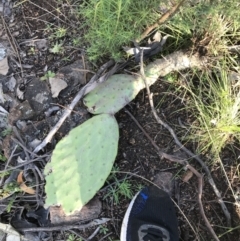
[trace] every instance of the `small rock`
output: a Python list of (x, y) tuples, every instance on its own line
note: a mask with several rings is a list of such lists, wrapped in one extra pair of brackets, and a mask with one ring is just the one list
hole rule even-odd
[(6, 85), (8, 86), (6, 87), (10, 90), (9, 91), (13, 92), (15, 88), (16, 84), (16, 79), (12, 76), (9, 80)]
[(42, 142), (40, 140), (36, 138), (37, 139), (35, 139), (27, 144), (29, 145), (27, 146), (30, 146), (32, 149), (33, 150)]
[(133, 145), (136, 143), (135, 139), (134, 138), (130, 138), (129, 143)]
[(4, 59), (0, 60), (0, 74), (4, 75), (8, 75), (7, 74), (9, 70), (8, 59), (6, 56)]
[(6, 55), (6, 49), (2, 43), (0, 43), (0, 60), (4, 59)]
[(36, 234), (38, 233), (25, 233), (24, 236), (24, 240), (39, 241), (41, 241), (38, 235)]
[(38, 49), (38, 50), (42, 51), (46, 51), (48, 48), (48, 41), (45, 39), (40, 39), (36, 41), (35, 40), (35, 44)]
[(155, 184), (162, 189), (168, 193), (171, 194), (173, 189), (174, 184), (173, 180), (173, 176), (172, 173), (168, 172), (160, 172), (156, 174), (153, 180), (154, 185)]
[(26, 121), (22, 120), (24, 121), (19, 120), (16, 122), (16, 126), (17, 126), (19, 130), (24, 130), (22, 129), (26, 128), (26, 124), (27, 126)]
[(90, 79), (90, 75), (89, 74), (86, 70), (90, 69), (87, 63), (85, 67), (82, 60), (78, 60), (73, 63), (73, 64), (66, 66), (62, 68), (58, 71), (59, 74), (63, 74), (64, 78), (64, 79), (67, 83), (68, 87), (63, 90), (62, 91), (60, 95), (65, 97), (70, 95), (75, 89), (76, 91), (76, 87), (80, 85), (85, 85), (88, 80)]
[(28, 101), (31, 107), (35, 112), (39, 114), (44, 112), (45, 110), (49, 108), (54, 101), (52, 99), (50, 91), (46, 83), (37, 78), (34, 78), (29, 84), (26, 88), (25, 97)]
[(49, 79), (49, 82), (51, 87), (52, 97), (54, 98), (58, 97), (58, 96), (61, 91), (67, 87), (67, 83), (63, 80), (59, 74), (54, 77), (50, 77)]

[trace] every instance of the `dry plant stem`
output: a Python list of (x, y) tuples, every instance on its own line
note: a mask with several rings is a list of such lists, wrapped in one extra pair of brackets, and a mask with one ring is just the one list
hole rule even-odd
[(30, 167), (34, 175), (36, 184), (35, 185), (35, 190), (36, 188), (35, 192), (35, 196), (37, 204), (37, 206), (36, 208), (37, 210), (40, 204), (39, 195), (39, 180), (38, 175), (33, 165), (34, 164), (30, 164)]
[(146, 37), (147, 37), (148, 34), (160, 25), (164, 23), (178, 11), (180, 7), (184, 2), (186, 0), (182, 0), (182, 1), (176, 4), (169, 10), (165, 13), (152, 25), (146, 28), (142, 34), (140, 39), (135, 42), (140, 42), (142, 40)]
[[(15, 145), (15, 146), (12, 152), (11, 153), (11, 154), (8, 160), (7, 159), (7, 163), (6, 163), (3, 171), (1, 172), (6, 172), (7, 170), (7, 168), (10, 162), (11, 161), (14, 154), (18, 146), (19, 145)], [(2, 176), (0, 180), (0, 188), (2, 186), (4, 178), (4, 176)]]
[(198, 179), (198, 193), (197, 200), (200, 208), (200, 212), (209, 231), (214, 239), (214, 240), (219, 241), (219, 240), (210, 223), (207, 218), (203, 207), (201, 198), (202, 198), (203, 181), (203, 177), (193, 166), (189, 165), (189, 163), (183, 160), (178, 159), (174, 156), (163, 153), (163, 157), (173, 162), (179, 163), (180, 164), (186, 167), (195, 174)]
[(26, 161), (23, 163), (13, 167), (9, 168), (5, 170), (1, 170), (0, 173), (2, 173), (18, 169), (19, 168), (26, 165), (37, 161), (41, 161), (44, 157), (49, 157), (49, 155), (45, 155), (43, 156), (42, 156), (32, 160)]
[(112, 232), (107, 234), (103, 237), (98, 241), (102, 241), (112, 234)]
[(15, 52), (15, 54), (16, 54), (19, 61), (21, 72), (21, 76), (23, 79), (23, 70), (20, 56), (16, 45), (16, 41), (14, 37), (12, 35), (9, 28), (8, 27), (6, 23), (4, 18), (1, 16), (2, 21), (7, 34), (7, 37), (12, 48)]
[(132, 118), (135, 123), (144, 134), (148, 139), (154, 147), (158, 152), (159, 156), (162, 156), (163, 153), (162, 152), (160, 149), (153, 140), (148, 134), (142, 127), (133, 115), (127, 110), (124, 111)]
[(91, 240), (96, 236), (100, 229), (100, 227), (98, 227), (86, 240), (86, 241), (90, 241)]
[(12, 137), (11, 136), (11, 140), (12, 140), (18, 145), (22, 147), (27, 158), (29, 161), (30, 158), (26, 150), (22, 144), (21, 142), (20, 142), (16, 139)]
[[(82, 53), (82, 58), (83, 68), (86, 69), (85, 59), (83, 54)], [(84, 70), (83, 74), (84, 72), (84, 82), (86, 85), (87, 81), (86, 77), (86, 73)]]
[(80, 89), (80, 90), (72, 101), (70, 105), (65, 109), (63, 114), (62, 116), (57, 123), (51, 130), (41, 144), (37, 146), (33, 152), (36, 153), (37, 153), (47, 145), (52, 139), (55, 134), (62, 125), (65, 120), (71, 113), (78, 102), (84, 95), (91, 86), (94, 85), (101, 75), (108, 67), (113, 65), (115, 61), (111, 60), (110, 60), (99, 69), (99, 70), (84, 87)]
[(101, 225), (106, 223), (107, 222), (111, 220), (108, 218), (100, 218), (102, 219), (97, 219), (90, 222), (90, 223), (79, 225), (69, 225), (63, 226), (45, 227), (27, 228), (22, 228), (18, 229), (18, 231), (25, 232), (44, 232), (44, 231), (48, 232), (57, 231), (59, 230), (64, 231), (72, 229), (84, 230), (85, 229), (93, 227), (97, 225)]
[(190, 165), (189, 164), (187, 161), (179, 159), (176, 156), (170, 155), (161, 151), (160, 149), (153, 140), (142, 127), (132, 114), (128, 111), (125, 111), (133, 120), (141, 130), (144, 134), (149, 140), (157, 151), (161, 158), (164, 158), (173, 162), (179, 163), (180, 164), (186, 167), (190, 170), (197, 176), (198, 180), (198, 198), (197, 200), (199, 204), (200, 210), (200, 212), (202, 216), (209, 231), (212, 235), (216, 241), (220, 241), (219, 240), (211, 226), (205, 214), (202, 203), (201, 198), (202, 198), (203, 180), (202, 176), (195, 168)]
[(76, 232), (72, 230), (69, 230), (70, 233), (74, 234), (78, 237), (79, 237), (81, 241), (86, 241), (86, 239), (84, 238)]
[[(40, 6), (35, 3), (33, 2), (35, 1), (28, 0), (28, 2), (42, 10), (49, 14), (53, 16), (53, 17), (58, 19), (58, 21), (62, 21), (60, 22), (67, 24), (65, 25), (70, 25), (65, 21), (63, 20), (58, 16), (47, 10), (47, 9)], [(63, 14), (62, 16), (67, 16)], [(58, 12), (57, 9), (56, 12)]]
[(175, 143), (186, 153), (193, 158), (196, 159), (201, 166), (204, 170), (206, 172), (209, 183), (212, 187), (218, 199), (219, 204), (220, 204), (227, 221), (227, 224), (230, 228), (231, 224), (231, 216), (221, 196), (221, 194), (218, 189), (212, 177), (211, 173), (209, 169), (205, 164), (200, 157), (196, 155), (189, 150), (180, 142), (172, 128), (166, 123), (165, 122), (161, 120), (156, 111), (154, 105), (152, 95), (150, 92), (149, 85), (148, 85), (144, 71), (143, 64), (143, 52), (141, 55), (140, 69), (140, 73), (145, 83), (148, 95), (151, 108), (152, 111), (155, 118), (157, 122), (166, 128), (170, 133), (174, 139)]

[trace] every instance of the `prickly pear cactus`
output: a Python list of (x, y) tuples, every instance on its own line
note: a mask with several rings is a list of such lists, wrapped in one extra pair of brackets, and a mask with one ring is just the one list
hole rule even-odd
[(127, 104), (135, 98), (139, 91), (145, 87), (144, 83), (141, 79), (131, 75), (123, 74), (117, 74), (112, 76), (107, 80), (99, 85), (84, 98), (84, 104), (88, 107), (88, 111), (94, 114), (107, 113), (114, 114), (124, 107)]
[(66, 214), (70, 214), (77, 210), (79, 210), (91, 199), (102, 186), (107, 178), (112, 168), (117, 153), (119, 133), (117, 123), (114, 116), (107, 114), (102, 114), (94, 117), (72, 130), (67, 137), (63, 138), (57, 145), (52, 155), (51, 162), (47, 164), (44, 172), (46, 176), (46, 183), (45, 190), (47, 195), (46, 202), (46, 206), (55, 205), (61, 205)]

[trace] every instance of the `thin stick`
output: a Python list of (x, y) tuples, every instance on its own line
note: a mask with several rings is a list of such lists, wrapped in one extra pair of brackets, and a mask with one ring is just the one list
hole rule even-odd
[(49, 157), (49, 155), (43, 155), (45, 156), (41, 156), (37, 158), (32, 160), (26, 161), (25, 162), (13, 167), (9, 168), (5, 170), (1, 170), (0, 173), (2, 173), (14, 170), (26, 165), (37, 161), (41, 161), (41, 159), (43, 159), (45, 157)]
[(143, 60), (142, 62), (143, 57), (141, 55), (140, 73), (145, 83), (149, 99), (150, 106), (154, 116), (157, 122), (169, 131), (173, 138), (175, 142), (179, 147), (181, 149), (191, 157), (198, 161), (198, 162), (204, 170), (206, 172), (209, 184), (211, 185), (218, 199), (218, 201), (226, 218), (227, 222), (227, 224), (230, 228), (231, 224), (231, 216), (224, 202), (223, 201), (221, 194), (218, 189), (213, 179), (210, 171), (201, 158), (197, 155), (193, 153), (184, 146), (179, 140), (176, 135), (174, 131), (168, 124), (161, 120), (156, 111), (154, 105), (152, 95), (149, 88), (144, 71), (143, 64)]
[(127, 110), (124, 111), (129, 115), (139, 128), (144, 134), (154, 147), (158, 152), (158, 153), (162, 158), (162, 151), (160, 149), (153, 140), (143, 128), (132, 114)]
[[(81, 57), (82, 57), (83, 68), (86, 69), (85, 59), (83, 53)], [(84, 76), (84, 82), (86, 85), (87, 81), (86, 76), (86, 72), (85, 71), (83, 72)]]
[(95, 84), (95, 83), (99, 78), (100, 75), (104, 72), (106, 68), (114, 64), (114, 60), (110, 60), (99, 69), (99, 70), (84, 87), (80, 89), (80, 90), (72, 101), (70, 105), (65, 109), (63, 114), (59, 120), (56, 124), (51, 130), (41, 144), (37, 146), (33, 152), (36, 153), (37, 153), (47, 145), (52, 139), (55, 134), (62, 125), (66, 119), (71, 113), (76, 105), (84, 95), (88, 88), (92, 88), (90, 87)]
[[(7, 163), (6, 163), (3, 171), (1, 172), (6, 172), (7, 170), (7, 168), (10, 162), (11, 161), (14, 154), (18, 146), (19, 145), (15, 145), (15, 146), (12, 152), (11, 153), (10, 157), (8, 158)], [(4, 175), (3, 175), (0, 180), (0, 186), (1, 188), (4, 179)]]
[(165, 153), (163, 153), (163, 157), (173, 162), (179, 163), (180, 164), (184, 166), (194, 173), (197, 176), (198, 180), (198, 194), (197, 199), (200, 209), (201, 216), (202, 216), (207, 227), (212, 236), (213, 236), (214, 240), (219, 241), (219, 240), (216, 234), (206, 216), (205, 213), (202, 202), (201, 198), (202, 198), (203, 180), (203, 176), (192, 166), (184, 160), (177, 159), (175, 156), (169, 155)]
[[(11, 34), (10, 30), (7, 25), (4, 18), (1, 16), (2, 21), (7, 34), (7, 37), (11, 46), (13, 50), (17, 56), (19, 61), (21, 73), (21, 77), (23, 78), (23, 70), (21, 60), (17, 46), (16, 41), (12, 34)], [(10, 38), (11, 36), (11, 40)]]
[(43, 231), (49, 232), (61, 230), (64, 231), (72, 229), (84, 230), (84, 229), (96, 226), (96, 225), (100, 225), (104, 224), (110, 220), (109, 218), (100, 218), (102, 219), (97, 219), (90, 222), (90, 223), (79, 225), (67, 225), (61, 226), (49, 227), (45, 227), (27, 228), (19, 228), (18, 230), (22, 232), (45, 232)]
[[(143, 65), (143, 51), (141, 51), (140, 71), (142, 77), (145, 83), (148, 95), (151, 108), (155, 118), (159, 124), (164, 125), (162, 126), (166, 127), (173, 137), (174, 134), (174, 141), (176, 138), (179, 143), (175, 143), (183, 150), (183, 146), (178, 139), (175, 134), (172, 128), (169, 129), (170, 126), (169, 126), (159, 118), (156, 111), (154, 107), (152, 96), (145, 76)], [(214, 240), (219, 241), (219, 240), (215, 232), (212, 228), (205, 214), (202, 203), (201, 199), (202, 195), (202, 189), (203, 179), (201, 174), (194, 168), (191, 165), (187, 164), (186, 167), (194, 173), (198, 178), (198, 201), (200, 209), (200, 212), (211, 235), (213, 236)], [(178, 162), (185, 166), (186, 161), (178, 160), (175, 157), (162, 152), (162, 156), (173, 161)], [(201, 161), (205, 167), (209, 171), (207, 167), (203, 162), (201, 159)]]
[(138, 42), (144, 39), (149, 33), (160, 25), (164, 23), (178, 11), (180, 7), (184, 2), (186, 0), (182, 0), (182, 1), (176, 4), (169, 10), (165, 13), (152, 25), (146, 28), (142, 34), (139, 40), (136, 41)]
[(100, 229), (100, 225), (86, 240), (86, 241), (90, 241), (91, 240), (96, 236)]
[(68, 231), (74, 234), (78, 237), (79, 237), (81, 241), (88, 241), (76, 232), (72, 230), (70, 230)]
[(107, 234), (103, 237), (98, 241), (102, 241), (112, 234), (112, 232)]
[(198, 196), (197, 200), (200, 208), (200, 212), (209, 231), (212, 235), (216, 241), (220, 241), (219, 240), (214, 231), (205, 214), (202, 203), (201, 199), (202, 197), (203, 182), (203, 178), (201, 174), (185, 160), (178, 159), (176, 156), (167, 154), (167, 153), (161, 151), (160, 149), (153, 140), (146, 132), (133, 115), (128, 111), (125, 112), (130, 115), (130, 116), (141, 130), (142, 130), (144, 134), (150, 141), (159, 154), (160, 154), (161, 158), (164, 158), (170, 161), (178, 163), (184, 166), (190, 170), (197, 176), (198, 180)]

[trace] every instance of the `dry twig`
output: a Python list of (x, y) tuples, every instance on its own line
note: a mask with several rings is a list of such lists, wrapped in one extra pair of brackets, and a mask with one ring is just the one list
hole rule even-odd
[(178, 159), (176, 156), (172, 155), (170, 155), (162, 151), (161, 150), (143, 128), (135, 118), (129, 111), (125, 111), (133, 120), (141, 130), (144, 134), (146, 136), (157, 151), (160, 157), (163, 158), (164, 158), (170, 161), (178, 163), (184, 166), (194, 173), (197, 176), (198, 180), (198, 198), (197, 200), (200, 208), (200, 212), (203, 218), (208, 229), (216, 241), (220, 241), (219, 240), (211, 226), (205, 214), (202, 203), (201, 199), (202, 197), (203, 182), (203, 178), (201, 174), (185, 160)]
[[(7, 168), (10, 162), (11, 161), (14, 154), (18, 146), (19, 145), (15, 145), (15, 146), (8, 160), (7, 159), (7, 163), (6, 163), (3, 171), (1, 172), (7, 172)], [(2, 186), (4, 178), (4, 175), (3, 175), (0, 180), (0, 188)]]
[(194, 167), (190, 165), (187, 161), (179, 159), (174, 156), (163, 153), (162, 157), (171, 161), (174, 162), (178, 163), (184, 166), (194, 173), (198, 179), (198, 194), (197, 199), (199, 206), (201, 215), (203, 218), (206, 225), (214, 240), (219, 241), (219, 240), (216, 234), (206, 216), (205, 213), (202, 202), (202, 198), (203, 182), (203, 177)]
[(226, 218), (227, 222), (227, 224), (230, 228), (231, 224), (231, 216), (224, 202), (223, 201), (221, 194), (218, 189), (213, 179), (210, 171), (201, 158), (197, 155), (196, 155), (189, 150), (180, 142), (175, 133), (173, 129), (159, 117), (154, 107), (154, 105), (152, 95), (150, 92), (149, 86), (147, 82), (145, 74), (144, 73), (143, 62), (141, 59), (141, 62), (140, 73), (145, 83), (148, 95), (151, 108), (152, 111), (155, 118), (157, 122), (169, 131), (173, 138), (175, 142), (179, 147), (181, 149), (187, 154), (191, 157), (198, 161), (198, 162), (204, 170), (206, 172), (209, 184), (211, 185), (218, 199), (218, 201)]
[(178, 11), (180, 7), (184, 2), (186, 0), (182, 0), (182, 1), (176, 4), (169, 10), (165, 13), (152, 25), (146, 28), (142, 34), (139, 40), (135, 41), (137, 42), (140, 42), (142, 40), (146, 37), (147, 37), (148, 34), (160, 25), (164, 23)]
[(203, 183), (203, 178), (201, 174), (185, 160), (178, 159), (176, 156), (167, 154), (168, 153), (163, 152), (153, 140), (147, 133), (135, 118), (129, 111), (125, 111), (133, 120), (141, 130), (144, 134), (146, 136), (157, 151), (160, 157), (163, 158), (164, 158), (170, 161), (178, 163), (184, 166), (194, 173), (197, 176), (198, 180), (198, 198), (197, 200), (199, 204), (200, 210), (200, 212), (205, 222), (205, 223), (215, 240), (219, 241), (206, 216), (204, 211), (201, 199), (202, 195)]
[(19, 228), (18, 231), (25, 232), (38, 232), (43, 231), (49, 232), (61, 230), (64, 231), (72, 229), (84, 230), (84, 229), (93, 227), (97, 225), (101, 225), (104, 224), (110, 220), (109, 218), (102, 218), (100, 219), (96, 219), (90, 222), (91, 223), (76, 225), (65, 225), (61, 226), (45, 227), (26, 228)]
[(97, 81), (101, 75), (108, 67), (113, 65), (115, 61), (111, 60), (110, 60), (99, 69), (99, 70), (84, 87), (80, 89), (80, 90), (72, 101), (70, 105), (65, 109), (63, 114), (56, 124), (51, 130), (41, 144), (37, 146), (33, 152), (36, 153), (37, 153), (47, 145), (47, 143), (49, 143), (55, 134), (62, 125), (63, 123), (66, 119), (71, 113), (78, 102), (84, 95), (89, 90), (87, 89), (92, 88), (92, 85), (96, 84)]
[(5, 29), (6, 31), (7, 37), (12, 48), (12, 49), (15, 53), (19, 61), (20, 66), (19, 66), (21, 70), (21, 76), (23, 79), (23, 71), (20, 55), (17, 47), (17, 43), (15, 39), (11, 33), (10, 30), (7, 25), (4, 18), (1, 16), (2, 21)]
[(43, 161), (43, 158), (48, 157), (50, 156), (48, 155), (44, 155), (40, 157), (38, 157), (36, 158), (31, 160), (25, 161), (25, 162), (13, 167), (9, 168), (5, 170), (1, 170), (0, 173), (0, 174), (6, 172), (14, 170), (26, 165), (37, 161)]
[[(189, 153), (191, 153), (190, 157), (196, 158), (196, 156), (192, 153), (185, 147), (182, 144), (178, 139), (175, 133), (171, 127), (160, 119), (155, 109), (151, 92), (146, 79), (143, 66), (143, 52), (141, 51), (140, 72), (141, 76), (143, 79), (145, 83), (148, 95), (151, 108), (154, 116), (157, 122), (165, 127), (170, 133), (173, 137), (175, 141), (175, 143), (189, 155)], [(200, 211), (203, 218), (207, 227), (214, 239), (214, 240), (219, 241), (219, 240), (206, 217), (203, 207), (201, 199), (202, 193), (202, 182), (203, 184), (202, 176), (197, 170), (188, 164), (186, 164), (186, 161), (179, 160), (174, 157), (163, 152), (161, 152), (162, 157), (166, 158), (173, 161), (178, 162), (183, 165), (187, 165), (185, 166), (190, 170), (197, 176), (199, 184), (198, 189), (198, 202), (200, 207)], [(209, 182), (214, 184), (214, 191), (216, 190), (216, 186), (213, 180), (210, 172), (208, 168), (203, 161), (199, 158), (197, 158), (201, 160), (199, 161), (198, 161), (206, 172), (207, 172)], [(224, 210), (223, 208), (224, 213), (227, 218), (227, 223), (228, 221), (230, 225), (230, 214), (227, 209), (224, 203), (223, 202), (224, 206)], [(217, 194), (220, 194), (217, 188)], [(154, 143), (153, 139), (151, 142)], [(156, 149), (159, 150), (159, 147)], [(221, 196), (220, 197), (222, 200)]]

